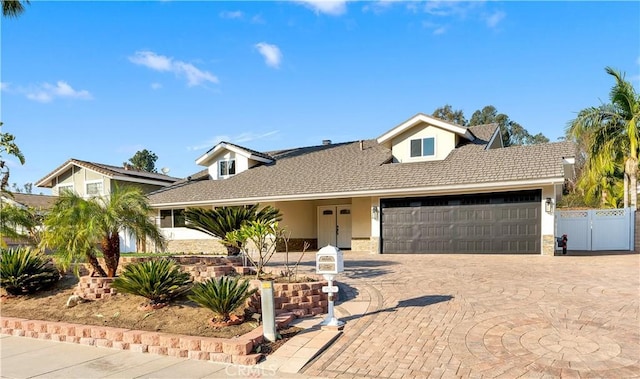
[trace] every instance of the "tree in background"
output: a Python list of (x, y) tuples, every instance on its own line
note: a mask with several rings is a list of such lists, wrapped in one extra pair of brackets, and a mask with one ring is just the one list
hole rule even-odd
[(25, 0), (21, 1), (17, 0), (2, 0), (2, 13), (4, 17), (17, 17), (24, 12), (24, 7), (22, 3), (29, 4), (30, 0)]
[[(4, 156), (9, 155), (16, 157), (21, 164), (25, 164), (25, 159), (19, 148), (15, 142), (15, 137), (9, 133), (0, 133), (0, 191), (3, 193), (8, 193), (7, 189), (9, 182), (10, 171)], [(4, 124), (0, 121), (0, 127)]]
[(625, 80), (624, 75), (610, 67), (606, 67), (605, 71), (615, 79), (615, 83), (610, 92), (610, 103), (603, 104), (597, 107), (591, 107), (581, 110), (576, 118), (569, 123), (567, 130), (567, 135), (575, 140), (579, 146), (583, 146), (586, 157), (585, 165), (578, 186), (588, 197), (590, 193), (595, 197), (599, 198), (602, 205), (612, 204), (618, 190), (620, 179), (622, 179), (622, 188), (623, 206), (637, 208), (637, 187), (638, 155), (640, 134), (638, 130), (638, 121), (640, 117), (640, 96), (629, 81)]
[(132, 158), (130, 158), (128, 164), (126, 161), (124, 165), (129, 165), (134, 168), (140, 170), (148, 172), (157, 173), (156, 169), (155, 164), (158, 158), (156, 154), (146, 149), (136, 152)]
[(11, 188), (12, 192), (17, 193), (33, 194), (33, 183), (25, 183), (22, 188), (16, 183), (14, 182), (11, 186)]
[(453, 110), (452, 105), (446, 104), (445, 106), (438, 108), (433, 112), (432, 116), (442, 120), (457, 124), (458, 125), (465, 126), (467, 125), (467, 121), (464, 116), (463, 110)]
[(486, 106), (480, 110), (476, 110), (472, 115), (471, 119), (467, 121), (462, 110), (454, 110), (451, 105), (447, 104), (445, 106), (438, 108), (433, 112), (432, 116), (447, 121), (463, 126), (471, 126), (497, 123), (500, 128), (504, 146), (525, 145), (544, 143), (550, 142), (541, 132), (535, 135), (531, 135), (527, 130), (518, 123), (509, 119), (507, 115), (498, 112), (494, 106), (490, 105)]

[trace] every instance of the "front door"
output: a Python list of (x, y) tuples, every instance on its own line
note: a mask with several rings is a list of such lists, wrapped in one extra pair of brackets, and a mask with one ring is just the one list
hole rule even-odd
[(341, 249), (351, 249), (351, 220), (350, 205), (345, 205), (335, 206), (331, 206), (322, 206), (318, 207), (318, 248), (330, 245), (335, 246)]

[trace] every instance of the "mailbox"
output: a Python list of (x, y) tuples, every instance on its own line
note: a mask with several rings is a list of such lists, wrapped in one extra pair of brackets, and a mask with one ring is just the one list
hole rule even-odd
[(343, 254), (341, 250), (336, 247), (328, 245), (319, 250), (316, 254), (316, 274), (327, 274), (331, 275), (340, 273), (344, 271), (343, 258)]

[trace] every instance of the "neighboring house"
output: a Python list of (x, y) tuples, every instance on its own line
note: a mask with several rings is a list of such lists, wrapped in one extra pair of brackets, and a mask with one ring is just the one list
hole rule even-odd
[[(101, 196), (108, 196), (114, 186), (135, 186), (141, 188), (145, 194), (173, 184), (181, 179), (158, 173), (152, 173), (135, 169), (127, 165), (121, 166), (115, 166), (75, 159), (70, 159), (35, 183), (36, 187), (51, 188), (53, 195), (59, 195), (62, 190), (70, 190), (84, 197)], [(127, 233), (121, 233), (121, 248), (122, 252), (136, 251), (136, 241)]]
[(169, 240), (169, 251), (209, 252), (222, 250), (220, 245), (204, 234), (184, 227), (183, 210), (187, 207), (210, 207), (259, 203), (278, 207), (283, 214), (282, 224), (291, 234), (292, 245), (296, 247), (307, 241), (317, 248), (329, 244), (345, 249), (378, 253), (479, 253), (554, 254), (554, 204), (561, 197), (564, 180), (571, 173), (575, 148), (569, 141), (528, 146), (503, 147), (499, 129), (496, 124), (465, 127), (418, 114), (375, 139), (333, 144), (326, 140), (322, 145), (262, 153), (223, 141), (195, 161), (206, 168), (188, 179), (149, 194), (151, 205), (158, 210), (160, 224)]
[[(0, 208), (7, 206), (13, 206), (21, 208), (30, 208), (34, 209), (37, 215), (43, 216), (54, 204), (57, 199), (57, 196), (42, 195), (37, 194), (15, 193), (0, 195)], [(12, 247), (16, 246), (29, 245), (29, 241), (20, 239), (15, 239), (2, 236), (4, 243), (8, 247)], [(20, 234), (27, 234), (25, 230), (17, 230)], [(12, 227), (14, 231), (17, 227)], [(0, 220), (3, 222), (6, 220)]]

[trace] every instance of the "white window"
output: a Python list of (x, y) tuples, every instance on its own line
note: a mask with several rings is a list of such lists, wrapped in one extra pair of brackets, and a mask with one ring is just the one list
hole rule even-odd
[(99, 196), (103, 194), (103, 185), (102, 181), (96, 181), (94, 182), (87, 182), (86, 185), (86, 195), (89, 196)]
[(235, 175), (236, 171), (235, 166), (235, 162), (234, 158), (229, 160), (223, 160), (219, 161), (219, 176), (222, 177), (230, 176)]
[(410, 141), (411, 143), (410, 150), (411, 148), (410, 155), (412, 157), (422, 157), (435, 156), (435, 137), (428, 137), (421, 139), (414, 139)]
[(63, 192), (68, 191), (73, 192), (74, 190), (74, 188), (73, 184), (60, 184), (57, 186), (58, 192), (58, 193), (60, 196)]

